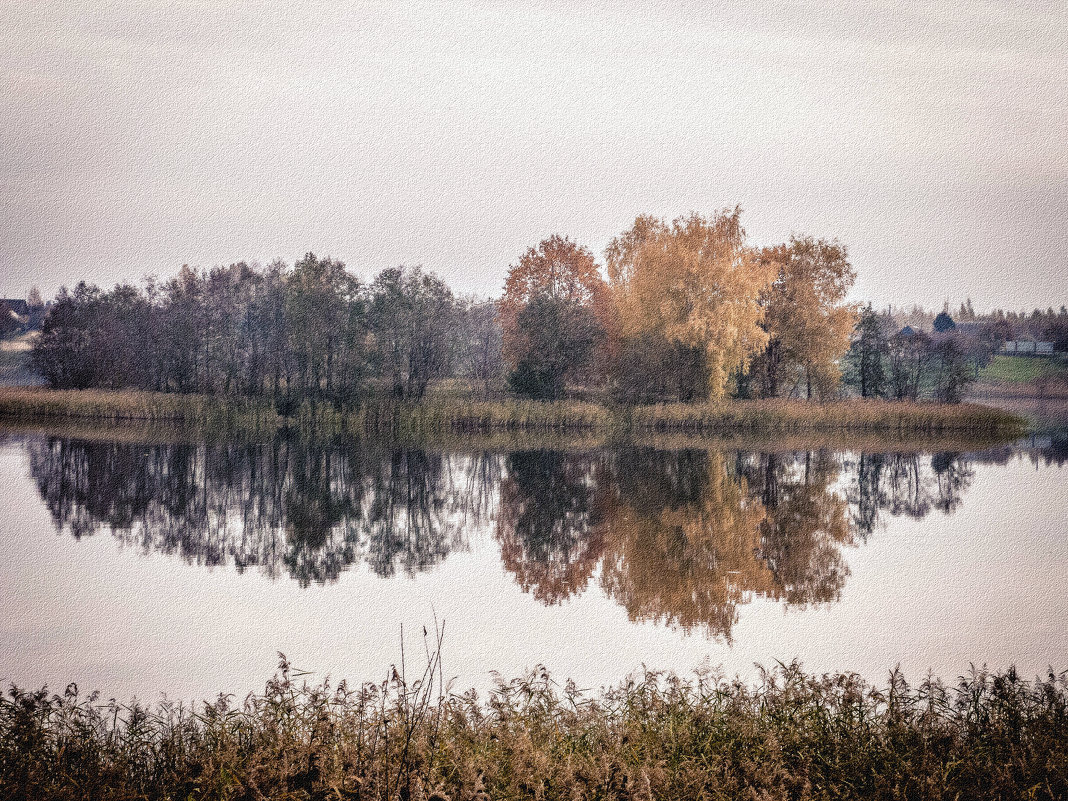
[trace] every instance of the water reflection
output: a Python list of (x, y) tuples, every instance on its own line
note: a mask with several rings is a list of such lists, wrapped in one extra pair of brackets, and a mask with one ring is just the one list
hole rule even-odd
[(825, 450), (792, 455), (764, 454), (743, 460), (743, 470), (765, 510), (765, 519), (761, 525), (761, 545), (759, 556), (767, 565), (774, 581), (764, 594), (796, 605), (818, 604), (837, 600), (850, 572), (842, 557), (842, 546), (853, 544), (853, 537), (847, 500), (837, 488), (842, 466), (834, 455)]
[(335, 580), (349, 566), (362, 559), (378, 575), (413, 574), (434, 566), (456, 547), (463, 547), (465, 526), (477, 526), (492, 504), (468, 488), (488, 478), (479, 461), (409, 449), (383, 453), (315, 447), (283, 440), (265, 445), (138, 445), (51, 439), (27, 442), (32, 475), (57, 527), (81, 538), (107, 526), (122, 542), (150, 551), (176, 555), (191, 563), (210, 566), (232, 564), (240, 570), (255, 566), (274, 578), (285, 573), (304, 585)]
[(428, 571), (482, 530), (493, 534), (503, 567), (523, 590), (544, 604), (557, 604), (598, 586), (635, 620), (650, 621), (729, 639), (740, 607), (758, 596), (796, 607), (837, 602), (850, 575), (843, 549), (864, 542), (892, 517), (951, 513), (959, 507), (972, 480), (974, 460), (1002, 458), (1001, 451), (980, 454), (844, 453), (822, 449), (787, 453), (629, 448), (583, 452), (531, 450), (508, 453), (447, 453), (411, 448), (377, 449), (318, 446), (285, 439), (259, 444), (133, 444), (55, 438), (26, 440), (33, 479), (57, 526), (80, 538), (104, 529), (142, 551), (172, 554), (197, 565), (255, 568), (272, 577), (288, 576), (304, 585), (334, 581), (348, 568), (361, 563), (382, 577)]
[(679, 452), (668, 454), (645, 451), (621, 455), (613, 464), (617, 480), (610, 495), (602, 586), (625, 607), (631, 620), (654, 620), (687, 628), (702, 627), (716, 634), (729, 635), (738, 605), (771, 587), (773, 579), (766, 560), (760, 558), (762, 529), (767, 513), (759, 498), (752, 493), (745, 477), (730, 474), (727, 454), (716, 452)]
[(500, 505), (495, 537), (500, 545), (503, 567), (512, 573), (520, 586), (545, 603), (559, 603), (586, 587), (602, 555), (603, 541), (600, 510), (595, 507), (599, 488), (605, 485), (604, 459), (595, 456), (549, 451), (520, 451), (505, 457), (506, 475), (501, 484)]
[(884, 523), (882, 515), (901, 516), (922, 519), (934, 510), (950, 514), (959, 507), (975, 475), (969, 461), (959, 453), (945, 452), (929, 456), (912, 453), (862, 454), (848, 467), (854, 475), (847, 497), (854, 507), (853, 524), (859, 535), (865, 538)]

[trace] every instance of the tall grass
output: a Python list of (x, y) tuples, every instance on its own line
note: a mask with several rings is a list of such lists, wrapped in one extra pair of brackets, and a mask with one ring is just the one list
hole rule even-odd
[(826, 431), (932, 435), (967, 432), (974, 435), (1013, 437), (1026, 431), (1026, 421), (1010, 412), (981, 405), (849, 400), (823, 404), (782, 400), (750, 400), (708, 404), (670, 404), (616, 408), (585, 401), (540, 402), (523, 400), (479, 401), (440, 397), (413, 404), (370, 399), (351, 409), (340, 409), (329, 403), (306, 401), (283, 417), (268, 400), (124, 391), (55, 391), (21, 388), (0, 388), (0, 419), (84, 420), (182, 423), (202, 430), (268, 433), (287, 427), (320, 438), (342, 434), (416, 438), (448, 433), (459, 434), (507, 431), (601, 433), (617, 436), (670, 432), (716, 436), (740, 432), (764, 434)]
[(1068, 682), (1064, 673), (1026, 682), (1012, 669), (997, 673), (974, 669), (950, 685), (930, 678), (910, 687), (899, 671), (892, 671), (887, 686), (875, 689), (853, 674), (810, 675), (795, 664), (774, 666), (753, 685), (705, 672), (688, 679), (650, 671), (596, 694), (579, 691), (571, 682), (559, 685), (542, 668), (497, 686), (487, 697), (446, 692), (436, 651), (428, 650), (427, 668), (412, 681), (394, 668), (384, 682), (360, 686), (302, 683), (285, 658), (264, 691), (237, 703), (227, 696), (193, 708), (165, 701), (150, 708), (81, 696), (73, 684), (62, 695), (13, 689), (0, 702), (0, 799), (399, 799), (757, 799), (1062, 799), (1068, 796)]
[(274, 431), (282, 420), (270, 404), (259, 400), (244, 398), (186, 394), (155, 393), (130, 390), (53, 390), (20, 387), (16, 388), (0, 388), (0, 419), (96, 420), (108, 423), (123, 422), (148, 423), (181, 423), (207, 429), (255, 432)]
[(968, 403), (952, 404), (855, 399), (826, 403), (815, 403), (793, 400), (769, 399), (733, 401), (721, 404), (676, 404), (636, 407), (630, 412), (632, 428), (662, 431), (724, 432), (737, 431), (835, 431), (939, 434), (957, 431), (1018, 434), (1026, 429), (1024, 422), (1014, 414), (1000, 409)]
[(497, 430), (565, 431), (607, 431), (619, 433), (681, 432), (689, 434), (718, 435), (740, 432), (773, 433), (836, 431), (937, 435), (958, 432), (1016, 437), (1026, 431), (1025, 421), (1008, 411), (975, 404), (945, 404), (852, 399), (823, 404), (792, 400), (772, 399), (730, 401), (717, 404), (667, 404), (627, 407), (610, 407), (590, 402), (564, 401), (552, 403), (528, 401), (465, 402), (434, 401), (421, 404), (399, 405), (384, 404), (367, 406), (360, 421), (365, 429), (403, 434), (443, 431), (483, 432)]
[(618, 427), (618, 416), (606, 407), (595, 403), (576, 401), (542, 402), (527, 400), (473, 401), (430, 400), (423, 403), (398, 404), (383, 402), (367, 404), (362, 411), (361, 422), (365, 430), (403, 435), (426, 434), (441, 431), (458, 431), (481, 432), (497, 430), (558, 431), (608, 431)]

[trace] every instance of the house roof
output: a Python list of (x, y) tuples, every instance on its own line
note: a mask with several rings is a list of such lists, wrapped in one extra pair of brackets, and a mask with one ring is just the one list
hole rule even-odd
[(8, 309), (20, 316), (28, 315), (30, 310), (27, 302), (23, 299), (18, 299), (2, 298), (0, 302), (6, 305)]

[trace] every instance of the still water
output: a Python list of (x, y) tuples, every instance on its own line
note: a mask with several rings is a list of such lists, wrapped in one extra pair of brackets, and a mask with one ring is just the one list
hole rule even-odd
[(951, 679), (975, 664), (1018, 667), (1026, 674), (1068, 667), (1068, 443), (1058, 435), (982, 451), (844, 451), (814, 446), (793, 450), (607, 448), (516, 451), (308, 445), (285, 439), (260, 444), (148, 443), (8, 434), (0, 442), (0, 683), (60, 688), (70, 681), (120, 699), (196, 698), (261, 689), (283, 651), (299, 668), (354, 681), (381, 679), (400, 657), (402, 625), (409, 664), (421, 658), (423, 628), (444, 623), (444, 664), (457, 689), (491, 686), (495, 672), (509, 678), (539, 663), (586, 688), (614, 682), (643, 665), (686, 673), (701, 664), (751, 678), (759, 665), (798, 659), (811, 671), (854, 670), (879, 683), (897, 663), (914, 679), (929, 671)]

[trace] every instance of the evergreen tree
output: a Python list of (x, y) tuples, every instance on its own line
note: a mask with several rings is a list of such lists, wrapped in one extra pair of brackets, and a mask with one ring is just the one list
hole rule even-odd
[(886, 377), (883, 365), (883, 359), (887, 351), (887, 340), (880, 317), (870, 303), (861, 310), (860, 317), (855, 328), (855, 338), (850, 351), (849, 360), (853, 368), (852, 383), (856, 386), (862, 397), (883, 397), (886, 389)]

